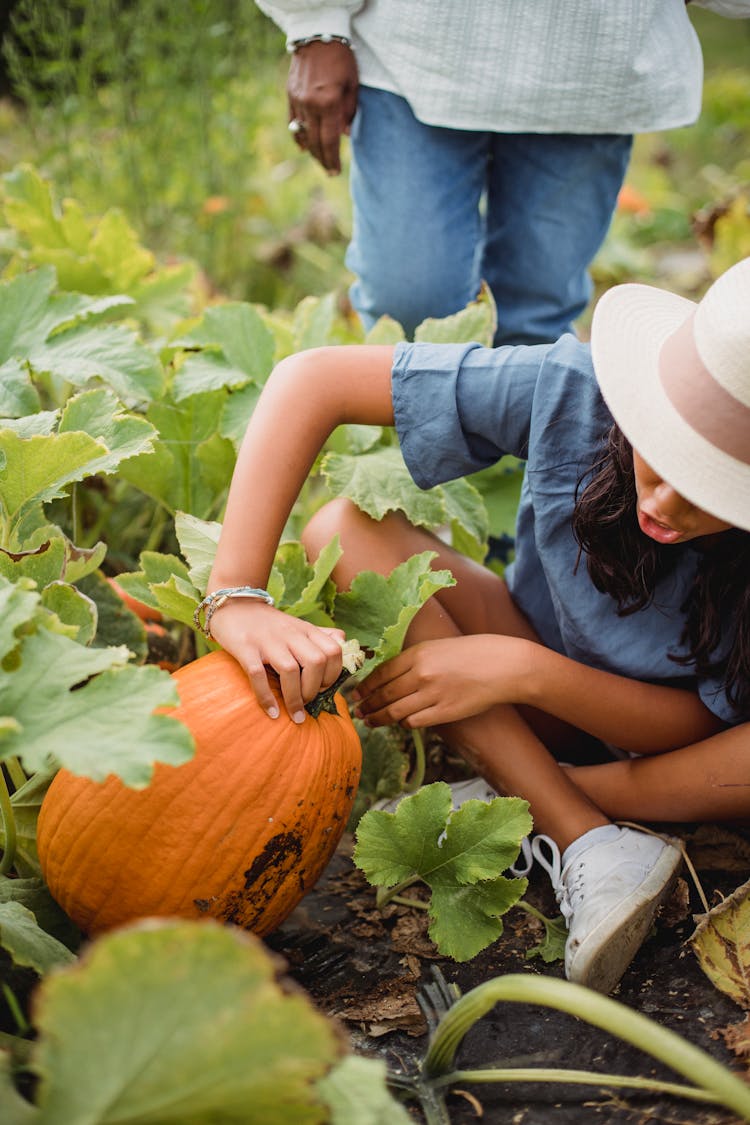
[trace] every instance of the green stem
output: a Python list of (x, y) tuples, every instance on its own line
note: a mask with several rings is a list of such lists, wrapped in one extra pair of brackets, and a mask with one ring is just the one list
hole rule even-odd
[(413, 772), (411, 777), (404, 785), (404, 793), (409, 794), (415, 793), (422, 785), (424, 781), (426, 766), (426, 759), (423, 735), (420, 730), (414, 729), (412, 732), (415, 754), (415, 760)]
[(530, 903), (523, 899), (518, 901), (514, 905), (515, 907), (524, 910), (548, 926), (554, 922), (554, 918), (550, 918), (544, 914)]
[(17, 757), (14, 756), (4, 759), (3, 763), (14, 786), (14, 790), (20, 789), (26, 783), (28, 779)]
[[(440, 1079), (452, 1070), (456, 1051), (470, 1027), (499, 1001), (537, 1004), (564, 1011), (631, 1043), (689, 1079), (718, 1102), (750, 1121), (750, 1090), (748, 1086), (705, 1052), (680, 1036), (618, 1002), (577, 984), (545, 976), (538, 977), (524, 974), (509, 974), (484, 983), (460, 998), (441, 1020), (422, 1065), (422, 1075), (428, 1082)], [(608, 1077), (602, 1074), (600, 1081), (605, 1086)]]
[(389, 903), (393, 901), (405, 889), (419, 881), (419, 876), (414, 875), (390, 888), (378, 887), (376, 893), (376, 907), (381, 910)]
[(0, 875), (5, 875), (9, 873), (15, 861), (17, 842), (16, 824), (4, 771), (0, 767), (0, 812), (2, 819), (5, 845), (0, 867)]
[(519, 1068), (512, 1067), (481, 1070), (457, 1070), (438, 1079), (430, 1080), (433, 1087), (453, 1086), (458, 1083), (480, 1083), (496, 1082), (501, 1083), (528, 1082), (532, 1083), (545, 1082), (565, 1084), (592, 1085), (600, 1087), (629, 1088), (644, 1090), (710, 1103), (716, 1100), (712, 1093), (695, 1087), (640, 1077), (579, 1070), (547, 1068)]
[(388, 901), (401, 905), (404, 905), (425, 911), (429, 911), (429, 903), (422, 900), (400, 895), (391, 895)]
[(71, 518), (72, 540), (73, 544), (79, 544), (81, 531), (79, 524), (80, 518), (78, 488), (78, 484), (73, 482), (70, 495), (71, 499)]
[(6, 982), (2, 982), (2, 989), (6, 1002), (16, 1024), (19, 1035), (25, 1035), (31, 1030), (30, 1026), (15, 995)]

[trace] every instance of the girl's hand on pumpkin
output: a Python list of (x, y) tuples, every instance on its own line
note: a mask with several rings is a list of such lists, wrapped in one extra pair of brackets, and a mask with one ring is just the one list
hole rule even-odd
[(243, 667), (260, 704), (272, 718), (278, 718), (279, 712), (277, 700), (269, 685), (267, 667), (278, 673), (284, 704), (294, 722), (301, 723), (308, 717), (303, 705), (335, 682), (341, 672), (343, 631), (338, 629), (318, 627), (263, 603), (234, 601), (223, 606), (214, 614), (211, 624), (212, 635)]
[(531, 642), (518, 638), (487, 634), (426, 641), (415, 644), (378, 668), (360, 684), (355, 695), (357, 716), (372, 726), (399, 724), (411, 729), (454, 722), (482, 712), (499, 702), (522, 702), (523, 679)]

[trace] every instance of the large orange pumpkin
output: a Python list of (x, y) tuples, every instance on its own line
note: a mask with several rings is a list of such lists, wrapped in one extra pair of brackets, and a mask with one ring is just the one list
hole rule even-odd
[(264, 934), (278, 926), (321, 875), (343, 833), (357, 788), (361, 761), (360, 741), (341, 695), (334, 696), (334, 713), (323, 711), (299, 725), (292, 722), (282, 704), (280, 717), (272, 721), (261, 709), (240, 665), (225, 652), (215, 651), (174, 672), (181, 703), (171, 713), (187, 725), (196, 739), (196, 757), (179, 767), (157, 764), (151, 784), (144, 790), (127, 789), (114, 775), (101, 784), (62, 770), (55, 777), (42, 804), (38, 825), (38, 850), (43, 873), (52, 895), (85, 934), (93, 935), (145, 916), (213, 917)]

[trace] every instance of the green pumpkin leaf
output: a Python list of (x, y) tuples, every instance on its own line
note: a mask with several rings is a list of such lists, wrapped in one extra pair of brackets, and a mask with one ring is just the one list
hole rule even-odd
[(508, 879), (501, 874), (518, 858), (521, 840), (532, 828), (527, 802), (517, 798), (498, 797), (488, 803), (470, 800), (453, 812), (449, 785), (439, 782), (422, 788), (415, 795), (402, 799), (394, 813), (371, 810), (363, 816), (358, 826), (354, 860), (372, 884), (387, 887), (418, 878), (431, 888), (429, 933), (441, 953), (462, 962), (471, 958), (502, 934), (502, 915), (519, 900), (528, 885), (526, 879)]
[(245, 387), (249, 381), (249, 376), (233, 367), (221, 354), (205, 350), (195, 353), (188, 354), (181, 363), (173, 384), (173, 391), (175, 402), (181, 402), (197, 394)]
[(278, 606), (291, 615), (304, 618), (322, 611), (327, 612), (330, 608), (335, 590), (330, 579), (331, 572), (343, 553), (337, 535), (333, 540), (322, 549), (314, 564), (309, 564), (303, 545), (297, 542), (282, 543), (276, 553), (274, 564), (284, 577), (284, 594)]
[(539, 956), (546, 963), (562, 960), (564, 956), (568, 933), (567, 925), (564, 918), (560, 915), (551, 918), (540, 916), (535, 912), (535, 916), (542, 922), (544, 929), (544, 935), (541, 941), (526, 952), (526, 960)]
[(169, 675), (154, 666), (140, 667), (125, 664), (129, 654), (125, 648), (91, 649), (45, 629), (23, 638), (19, 667), (0, 679), (0, 715), (12, 716), (20, 726), (18, 734), (9, 733), (0, 744), (2, 756), (18, 756), (28, 772), (45, 769), (51, 760), (77, 773), (99, 780), (114, 772), (127, 784), (137, 788), (148, 784), (155, 760), (178, 764), (188, 759), (193, 751), (192, 738), (184, 725), (154, 710), (177, 702), (177, 692)]
[[(32, 619), (40, 602), (40, 596), (31, 580), (26, 578), (21, 578), (13, 584), (5, 580), (0, 581), (0, 660), (2, 660), (19, 645), (18, 631)], [(3, 713), (0, 707), (0, 715)]]
[(226, 380), (212, 385), (234, 387), (242, 386), (249, 381), (261, 386), (266, 380), (273, 366), (275, 346), (274, 337), (258, 311), (249, 304), (238, 302), (229, 302), (224, 304), (209, 307), (204, 313), (201, 321), (176, 343), (184, 345), (219, 349), (226, 362)]
[[(35, 773), (11, 795), (11, 802), (17, 835), (15, 867), (19, 874), (30, 877), (41, 876), (36, 844), (36, 831), (39, 809), (56, 770), (52, 767)], [(21, 898), (22, 902), (37, 913), (37, 904), (32, 904)], [(43, 917), (39, 924), (44, 924), (45, 928), (50, 929)], [(52, 930), (61, 940), (65, 940), (62, 934)]]
[(42, 592), (42, 606), (55, 614), (63, 623), (73, 626), (77, 631), (74, 638), (79, 644), (89, 645), (97, 634), (98, 612), (96, 602), (70, 584), (60, 581), (53, 581), (45, 586)]
[(238, 449), (245, 434), (249, 422), (258, 400), (261, 389), (254, 384), (248, 385), (230, 394), (227, 398), (222, 411), (219, 433), (233, 442), (234, 447)]
[(379, 447), (374, 450), (357, 456), (345, 454), (327, 454), (320, 468), (334, 496), (347, 496), (363, 511), (378, 521), (390, 511), (403, 511), (411, 523), (431, 528), (441, 525), (447, 519), (445, 506), (440, 489), (420, 490), (411, 479), (399, 449), (395, 447)]
[(23, 577), (32, 579), (40, 589), (52, 582), (61, 580), (66, 570), (67, 553), (65, 540), (59, 535), (45, 541), (37, 548), (19, 552), (10, 552), (0, 548), (0, 574), (14, 583)]
[(336, 293), (329, 293), (321, 297), (310, 296), (303, 299), (294, 310), (292, 331), (293, 335), (293, 351), (299, 351), (330, 344), (332, 340), (336, 314)]
[(440, 486), (445, 506), (446, 515), (451, 524), (452, 536), (452, 545), (458, 550), (479, 562), (483, 562), (487, 549), (487, 542), (489, 531), (489, 523), (487, 511), (483, 498), (477, 489), (466, 478), (460, 478)]
[(39, 926), (34, 914), (18, 901), (0, 901), (0, 946), (8, 952), (16, 965), (31, 968), (40, 975), (47, 973), (50, 969), (74, 962), (76, 957), (68, 948)]
[[(155, 268), (155, 256), (139, 244), (135, 232), (129, 225), (123, 213), (118, 209), (111, 209), (99, 220), (96, 230), (86, 249), (114, 289), (128, 294), (131, 288)], [(84, 247), (83, 237), (79, 239), (77, 250), (82, 251)], [(78, 230), (82, 235), (84, 228), (79, 226)]]
[(410, 1125), (414, 1120), (389, 1092), (386, 1084), (387, 1068), (384, 1060), (364, 1057), (347, 1056), (324, 1078), (318, 1083), (318, 1091), (331, 1109), (330, 1125)]
[(0, 416), (3, 420), (2, 425), (7, 425), (5, 419), (20, 419), (27, 415), (33, 415), (39, 410), (40, 402), (39, 395), (32, 383), (27, 366), (18, 357), (11, 357), (0, 365)]
[(105, 461), (93, 467), (93, 471), (99, 473), (112, 473), (127, 459), (150, 451), (157, 436), (155, 428), (140, 416), (124, 413), (116, 397), (107, 389), (99, 388), (80, 393), (68, 400), (60, 415), (58, 433), (82, 431), (103, 442), (109, 452)]
[(40, 984), (35, 1001), (39, 1038), (33, 1050), (32, 1066), (39, 1078), (37, 1097), (42, 1125), (75, 1125), (79, 1123), (173, 1125), (246, 1125), (249, 1119), (268, 1125), (320, 1125), (328, 1116), (315, 1084), (333, 1065), (340, 1051), (334, 1030), (301, 993), (283, 992), (274, 978), (275, 966), (259, 940), (239, 930), (211, 923), (151, 922), (102, 937), (87, 950), (78, 965), (56, 973)]
[(215, 521), (202, 520), (185, 512), (177, 512), (175, 518), (175, 530), (181, 551), (189, 566), (188, 576), (198, 591), (206, 591), (215, 556), (222, 525)]
[(455, 585), (455, 580), (448, 570), (431, 570), (430, 563), (437, 555), (428, 551), (411, 557), (386, 576), (367, 571), (357, 575), (348, 591), (339, 594), (335, 597), (333, 616), (336, 623), (350, 637), (356, 637), (363, 648), (373, 650), (373, 655), (362, 668), (359, 677), (364, 678), (379, 663), (389, 659), (400, 652), (410, 623), (423, 604), (437, 591)]
[(395, 345), (406, 340), (406, 335), (402, 326), (398, 321), (384, 314), (376, 322), (366, 335), (365, 344)]
[(0, 903), (18, 903), (33, 914), (39, 927), (69, 949), (75, 950), (80, 945), (80, 933), (65, 913), (52, 897), (42, 877), (14, 877), (0, 876)]
[(478, 298), (456, 314), (441, 319), (429, 318), (422, 322), (416, 329), (414, 335), (415, 342), (448, 343), (477, 342), (487, 347), (492, 347), (497, 324), (497, 313), (494, 300), (487, 284), (483, 282)]
[(82, 325), (56, 334), (30, 352), (28, 359), (35, 372), (51, 373), (78, 387), (84, 386), (91, 378), (100, 378), (125, 402), (130, 404), (153, 401), (163, 394), (165, 383), (164, 372), (155, 356), (139, 342), (131, 330), (115, 325), (90, 327)]
[[(131, 459), (120, 468), (120, 475), (145, 493), (162, 503), (170, 512), (183, 511), (204, 519), (210, 518), (221, 505), (224, 496), (217, 489), (217, 472), (222, 473), (221, 490), (227, 488), (231, 478), (234, 456), (223, 446), (219, 447), (210, 439), (216, 439), (224, 401), (223, 391), (192, 396), (179, 405), (166, 398), (150, 407), (146, 416), (159, 433), (153, 453)], [(206, 470), (211, 469), (211, 484), (206, 479)], [(206, 450), (200, 450), (206, 442)]]

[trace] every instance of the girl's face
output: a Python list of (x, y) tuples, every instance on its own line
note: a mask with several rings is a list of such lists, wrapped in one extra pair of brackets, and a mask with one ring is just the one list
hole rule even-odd
[(637, 519), (642, 532), (650, 538), (661, 544), (674, 545), (730, 529), (732, 525), (723, 521), (699, 508), (683, 497), (652, 469), (634, 449), (633, 454), (634, 475), (637, 498)]

